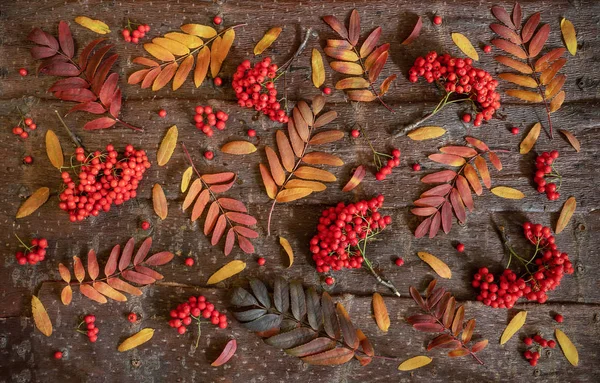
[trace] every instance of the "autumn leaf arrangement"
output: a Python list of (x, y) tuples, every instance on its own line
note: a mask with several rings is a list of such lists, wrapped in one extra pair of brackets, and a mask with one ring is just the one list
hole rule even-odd
[(49, 90), (60, 100), (77, 102), (78, 104), (71, 108), (68, 113), (82, 111), (97, 115), (104, 115), (84, 124), (84, 129), (88, 130), (107, 129), (119, 123), (133, 130), (141, 131), (142, 129), (130, 125), (119, 118), (122, 105), (122, 93), (118, 85), (119, 74), (110, 72), (118, 57), (118, 54), (107, 55), (113, 45), (109, 44), (103, 44), (104, 38), (97, 39), (89, 43), (81, 52), (78, 61), (74, 60), (75, 46), (69, 24), (61, 20), (58, 27), (58, 40), (52, 35), (38, 28), (34, 28), (27, 38), (38, 45), (31, 49), (32, 58), (42, 61), (37, 69), (39, 73), (55, 76), (66, 77), (55, 82)]

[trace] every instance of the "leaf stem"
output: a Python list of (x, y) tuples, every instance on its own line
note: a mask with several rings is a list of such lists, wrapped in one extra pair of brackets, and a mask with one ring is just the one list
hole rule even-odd
[(57, 110), (55, 110), (55, 112), (62, 125), (67, 132), (73, 143), (74, 143), (75, 147), (80, 147), (84, 149), (85, 151), (85, 149), (81, 141), (68, 127), (62, 118)]

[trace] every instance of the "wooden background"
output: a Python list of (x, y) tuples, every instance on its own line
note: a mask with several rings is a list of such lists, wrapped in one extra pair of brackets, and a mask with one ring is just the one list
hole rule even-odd
[[(518, 145), (527, 129), (538, 120), (546, 124), (544, 109), (504, 97), (499, 116), (480, 128), (462, 124), (460, 106), (449, 107), (430, 121), (447, 129), (449, 133), (435, 140), (414, 143), (407, 138), (390, 139), (389, 130), (414, 120), (435, 106), (440, 96), (429, 83), (409, 84), (405, 75), (416, 56), (435, 50), (460, 55), (450, 38), (451, 31), (464, 33), (479, 49), (492, 38), (490, 5), (500, 3), (511, 9), (512, 3), (480, 1), (401, 2), (392, 0), (311, 2), (283, 1), (148, 1), (3, 1), (0, 5), (0, 125), (2, 129), (0, 144), (0, 239), (3, 251), (0, 268), (0, 382), (193, 382), (242, 382), (489, 381), (599, 382), (600, 292), (598, 167), (599, 100), (600, 3), (592, 0), (522, 1), (524, 17), (541, 10), (542, 21), (552, 26), (548, 47), (562, 46), (559, 23), (562, 16), (574, 21), (580, 45), (576, 58), (569, 56), (565, 70), (567, 101), (553, 117), (556, 128), (569, 129), (583, 144), (578, 154), (560, 136), (551, 141), (543, 133), (531, 154), (519, 156)], [(255, 145), (272, 144), (275, 125), (236, 105), (231, 87), (214, 88), (208, 81), (196, 90), (191, 79), (175, 93), (167, 87), (156, 93), (126, 84), (126, 77), (137, 68), (130, 60), (144, 53), (141, 46), (122, 42), (119, 32), (128, 19), (152, 25), (146, 41), (191, 22), (209, 24), (214, 14), (223, 14), (225, 26), (245, 22), (221, 71), (226, 80), (244, 58), (253, 59), (252, 47), (271, 26), (284, 26), (283, 33), (266, 53), (282, 64), (297, 46), (307, 26), (317, 31), (296, 63), (287, 85), (290, 100), (309, 99), (319, 92), (310, 82), (310, 51), (335, 35), (319, 18), (330, 13), (344, 19), (355, 6), (360, 12), (364, 35), (378, 25), (383, 26), (382, 42), (391, 42), (391, 57), (381, 76), (399, 75), (386, 100), (396, 112), (392, 115), (377, 103), (353, 105), (337, 90), (328, 99), (328, 107), (340, 113), (336, 126), (349, 132), (355, 121), (365, 125), (377, 148), (384, 152), (396, 146), (402, 150), (402, 163), (385, 182), (377, 182), (371, 173), (352, 194), (339, 191), (355, 165), (371, 163), (366, 141), (347, 138), (331, 147), (347, 164), (334, 171), (339, 179), (320, 194), (276, 208), (272, 237), (265, 236), (268, 200), (260, 181), (257, 163), (265, 160), (263, 150), (242, 158), (218, 153), (219, 146), (234, 138), (243, 137), (250, 126), (258, 131)], [(121, 149), (128, 143), (145, 148), (154, 163), (156, 150), (167, 128), (175, 123), (201, 172), (235, 170), (240, 182), (228, 194), (248, 202), (250, 213), (259, 218), (256, 256), (247, 256), (237, 249), (226, 259), (220, 245), (214, 248), (181, 208), (180, 177), (187, 165), (179, 148), (167, 166), (148, 170), (137, 199), (80, 223), (72, 223), (56, 205), (61, 176), (46, 159), (43, 136), (48, 128), (57, 132), (68, 154), (73, 149), (53, 110), (64, 114), (71, 106), (46, 92), (56, 78), (36, 75), (26, 36), (34, 26), (55, 34), (59, 19), (69, 21), (79, 49), (98, 36), (72, 22), (80, 14), (104, 20), (114, 30), (109, 36), (120, 56), (116, 64), (125, 98), (122, 119), (146, 129), (142, 134), (120, 127), (100, 132), (85, 132), (81, 128), (91, 116), (76, 112), (65, 119), (88, 149), (103, 149), (109, 142)], [(403, 359), (427, 353), (424, 347), (432, 336), (414, 331), (403, 319), (418, 310), (407, 294), (410, 284), (424, 288), (434, 274), (415, 254), (427, 250), (444, 260), (452, 269), (454, 278), (440, 282), (466, 304), (467, 317), (477, 317), (476, 335), (490, 339), (490, 346), (480, 354), (486, 365), (482, 367), (469, 358), (451, 360), (440, 351), (429, 352), (434, 360), (429, 366), (409, 373), (397, 371), (398, 361), (376, 360), (364, 369), (355, 361), (339, 367), (311, 367), (269, 346), (234, 322), (226, 331), (205, 326), (199, 349), (193, 350), (194, 333), (179, 335), (167, 325), (168, 311), (191, 294), (207, 294), (220, 310), (226, 307), (227, 290), (249, 276), (303, 278), (307, 285), (319, 285), (344, 301), (354, 321), (370, 338), (378, 355)], [(516, 242), (521, 237), (519, 225), (528, 220), (554, 226), (563, 202), (571, 195), (577, 197), (578, 209), (567, 229), (556, 238), (560, 249), (569, 253), (576, 269), (544, 305), (519, 303), (513, 310), (494, 310), (478, 304), (469, 283), (476, 268), (486, 265), (499, 272), (507, 261), (495, 225), (505, 225)], [(408, 212), (412, 202), (425, 188), (418, 179), (439, 166), (425, 158), (443, 144), (461, 144), (465, 135), (477, 136), (492, 147), (512, 150), (503, 156), (504, 171), (492, 173), (493, 184), (519, 188), (528, 196), (520, 201), (502, 200), (485, 191), (464, 226), (455, 225), (450, 234), (417, 240), (411, 235), (419, 221)], [(70, 307), (60, 304), (57, 264), (96, 249), (102, 265), (113, 245), (134, 236), (139, 243), (148, 234), (139, 228), (143, 219), (152, 222), (153, 251), (171, 250), (179, 256), (162, 269), (166, 281), (145, 289), (144, 296), (100, 306), (76, 294)], [(386, 196), (385, 211), (395, 222), (368, 250), (378, 269), (395, 283), (404, 296), (395, 299), (364, 270), (337, 272), (335, 286), (327, 287), (314, 269), (307, 246), (323, 206), (370, 197), (380, 192)], [(530, 312), (519, 339), (538, 331), (549, 339), (557, 325), (551, 318), (559, 311), (566, 319), (560, 326), (579, 348), (580, 365), (572, 368), (559, 349), (545, 351), (536, 369), (522, 359), (523, 345), (516, 337), (504, 346), (499, 346), (500, 333), (515, 312), (524, 309)], [(564, 176), (560, 200), (552, 203), (534, 190), (532, 179), (534, 153), (554, 149), (562, 153), (557, 166)], [(231, 116), (226, 130), (209, 139), (192, 127), (193, 107), (197, 104), (218, 106)], [(14, 255), (18, 245), (14, 233), (24, 238), (45, 236), (49, 241), (48, 260), (34, 267), (17, 265)], [(33, 328), (29, 302), (33, 293), (40, 295), (53, 321), (55, 333), (49, 339)], [(51, 188), (51, 199), (34, 214), (18, 221), (13, 216), (24, 198), (43, 185)], [(249, 262), (245, 273), (213, 288), (206, 288), (207, 277), (232, 258)], [(371, 295), (377, 290), (384, 295), (393, 321), (389, 333), (380, 332), (372, 318)], [(39, 127), (24, 143), (11, 134), (18, 106), (27, 109)], [(156, 328), (152, 342), (121, 355), (116, 345), (142, 327)], [(150, 198), (153, 183), (162, 183), (169, 201), (169, 217), (163, 222), (154, 215)], [(95, 313), (100, 332), (96, 345), (74, 331), (79, 315)], [(238, 352), (227, 365), (215, 369), (209, 366), (230, 337), (238, 339)], [(289, 239), (296, 252), (296, 262), (290, 270), (277, 242), (278, 234)], [(400, 46), (419, 15), (425, 19), (422, 34), (412, 46)], [(505, 70), (480, 50), (480, 66), (493, 73)], [(132, 326), (125, 318), (132, 311), (143, 317), (141, 323)], [(327, 86), (331, 86), (341, 77), (327, 68)], [(217, 153), (214, 161), (203, 160), (201, 153), (209, 148)], [(197, 261), (191, 269), (182, 264), (188, 254)], [(434, 13), (443, 16), (443, 26), (430, 23)], [(34, 166), (22, 165), (22, 157), (33, 154)], [(392, 262), (399, 255), (406, 259), (405, 267), (396, 267)], [(424, 170), (413, 173), (409, 164), (420, 161)], [(466, 245), (465, 253), (457, 253), (453, 246), (460, 241)], [(513, 137), (507, 129), (519, 125), (522, 134)], [(66, 352), (62, 361), (51, 357), (56, 349)], [(23, 79), (16, 72), (26, 66), (31, 74)], [(166, 120), (156, 116), (161, 107), (169, 111)], [(254, 260), (263, 255), (268, 263), (260, 268)]]

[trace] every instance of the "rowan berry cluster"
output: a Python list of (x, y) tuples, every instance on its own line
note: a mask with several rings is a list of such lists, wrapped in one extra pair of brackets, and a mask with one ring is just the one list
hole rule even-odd
[(112, 205), (119, 205), (128, 200), (136, 197), (139, 183), (142, 179), (145, 172), (151, 165), (144, 150), (135, 150), (132, 145), (127, 145), (121, 158), (112, 144), (106, 146), (106, 154), (98, 151), (86, 156), (83, 148), (77, 148), (75, 152), (75, 160), (80, 163), (71, 167), (77, 171), (77, 184), (66, 170), (61, 175), (66, 188), (59, 196), (60, 200), (59, 207), (69, 213), (70, 222), (81, 221), (90, 215), (98, 216), (101, 211), (109, 211)]
[(364, 200), (346, 205), (342, 202), (323, 211), (317, 227), (318, 233), (310, 240), (310, 250), (318, 272), (325, 273), (335, 270), (361, 268), (364, 260), (363, 253), (366, 242), (374, 237), (392, 223), (391, 217), (380, 214), (377, 210), (383, 205), (384, 199), (382, 194), (370, 200)]
[(220, 130), (224, 130), (226, 126), (226, 122), (229, 117), (226, 113), (220, 110), (215, 112), (211, 106), (196, 106), (195, 111), (194, 119), (196, 128), (200, 130), (205, 134), (210, 137), (212, 137), (214, 133), (212, 127), (215, 127)]
[(548, 347), (554, 349), (556, 346), (556, 341), (544, 339), (541, 335), (537, 334), (532, 337), (527, 337), (523, 339), (524, 344), (530, 348), (524, 351), (523, 355), (529, 362), (531, 366), (536, 366), (540, 358), (542, 349)]
[(226, 329), (228, 325), (226, 315), (217, 311), (212, 303), (208, 302), (204, 296), (190, 296), (187, 302), (179, 304), (176, 309), (170, 311), (170, 316), (169, 325), (177, 330), (179, 334), (184, 334), (193, 320), (197, 321), (199, 326), (203, 318), (222, 329)]
[(44, 238), (35, 238), (31, 240), (31, 246), (28, 246), (23, 243), (19, 237), (17, 237), (21, 243), (24, 248), (25, 246), (26, 251), (18, 251), (14, 254), (19, 265), (25, 265), (27, 264), (34, 265), (44, 260), (46, 255), (46, 250), (48, 247), (48, 241)]
[(409, 81), (417, 82), (420, 76), (430, 83), (437, 82), (446, 92), (445, 104), (450, 94), (454, 93), (466, 95), (475, 105), (479, 105), (478, 111), (475, 116), (474, 126), (480, 126), (484, 120), (489, 121), (500, 107), (500, 94), (495, 90), (499, 82), (492, 78), (491, 74), (484, 70), (472, 66), (473, 62), (469, 57), (465, 59), (453, 57), (448, 54), (439, 55), (434, 51), (429, 53), (424, 57), (418, 57), (409, 71)]
[[(77, 328), (77, 331), (86, 335), (90, 342), (94, 343), (97, 341), (99, 330), (95, 323), (96, 319), (94, 315), (89, 314), (89, 315), (84, 316), (83, 320)], [(83, 324), (86, 330), (87, 331), (80, 330)]]
[(507, 244), (512, 259), (513, 257), (521, 262), (526, 272), (523, 277), (518, 277), (515, 272), (507, 268), (498, 279), (485, 267), (481, 268), (474, 276), (472, 286), (481, 290), (476, 299), (493, 308), (512, 308), (518, 299), (522, 297), (528, 300), (543, 303), (548, 299), (547, 292), (556, 289), (560, 284), (564, 274), (571, 274), (575, 271), (567, 253), (562, 253), (558, 250), (550, 228), (537, 224), (526, 222), (523, 226), (525, 236), (535, 247), (535, 251), (529, 260), (520, 256)]
[[(137, 44), (141, 38), (145, 37), (145, 34), (151, 30), (150, 26), (146, 24), (138, 24), (132, 23), (128, 21), (128, 24), (121, 32), (124, 40), (127, 42), (131, 42)], [(135, 24), (138, 26), (134, 28)]]
[(560, 196), (557, 190), (560, 188), (560, 183), (558, 187), (555, 182), (549, 182), (547, 181), (561, 180), (561, 176), (556, 170), (553, 165), (555, 161), (559, 156), (558, 151), (554, 150), (550, 152), (544, 152), (540, 155), (536, 157), (536, 170), (534, 180), (537, 186), (537, 191), (540, 193), (546, 193), (548, 200), (553, 201), (557, 200)]
[(232, 85), (238, 100), (238, 105), (242, 107), (251, 108), (261, 112), (266, 115), (273, 121), (284, 123), (288, 123), (288, 117), (277, 99), (277, 91), (275, 87), (275, 80), (277, 76), (278, 65), (271, 63), (271, 57), (265, 57), (263, 60), (258, 62), (252, 67), (249, 60), (244, 60), (237, 68), (237, 70), (233, 77)]
[[(400, 154), (401, 154), (400, 150), (395, 148), (391, 151), (391, 156), (376, 152), (375, 151), (375, 156), (379, 157), (379, 156), (383, 155), (389, 158), (388, 159), (385, 164), (385, 165), (378, 167), (378, 170), (375, 175), (376, 179), (379, 181), (385, 180), (387, 176), (392, 173), (392, 169), (400, 165)], [(381, 158), (377, 158), (377, 162), (378, 160), (381, 165), (382, 163)]]
[(12, 132), (13, 134), (18, 136), (23, 139), (27, 139), (29, 137), (29, 133), (27, 130), (31, 131), (37, 129), (37, 126), (34, 122), (32, 118), (28, 117), (22, 117), (19, 122), (14, 128), (13, 126)]

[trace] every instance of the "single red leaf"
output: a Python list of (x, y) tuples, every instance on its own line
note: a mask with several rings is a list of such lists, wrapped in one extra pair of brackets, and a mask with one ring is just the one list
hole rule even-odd
[(544, 46), (547, 41), (549, 36), (550, 28), (549, 24), (544, 24), (537, 32), (533, 37), (530, 42), (528, 48), (530, 57), (534, 57), (538, 55)]
[[(365, 40), (361, 46), (360, 51), (360, 57), (363, 58), (367, 57), (375, 48), (380, 37), (382, 32), (382, 27), (378, 27), (373, 30)], [(350, 47), (345, 47), (348, 48)]]
[(256, 231), (244, 226), (237, 226), (237, 225), (232, 228), (239, 234), (240, 234), (245, 237), (250, 238), (257, 238), (259, 235)]
[(445, 170), (433, 173), (427, 175), (421, 179), (421, 182), (426, 183), (444, 183), (450, 181), (455, 178), (457, 174), (455, 171), (451, 170)]
[(133, 253), (135, 242), (134, 238), (130, 238), (124, 247), (118, 264), (119, 270), (122, 271), (126, 269), (130, 264)]
[(538, 26), (541, 18), (540, 12), (535, 12), (537, 13), (532, 14), (524, 25), (521, 31), (521, 36), (523, 43), (528, 43)]
[(58, 41), (51, 35), (45, 32), (39, 28), (35, 28), (28, 34), (28, 40), (29, 40), (37, 44), (46, 46), (58, 51), (59, 47)]
[(39, 72), (49, 75), (58, 76), (69, 77), (74, 76), (78, 76), (80, 73), (79, 69), (74, 65), (70, 63), (66, 62), (61, 62), (57, 61), (39, 70)]
[(359, 165), (354, 171), (352, 176), (348, 183), (343, 187), (342, 191), (344, 192), (348, 192), (352, 190), (358, 186), (364, 178), (366, 174), (366, 170), (364, 166), (363, 165)]
[(89, 79), (93, 79), (95, 75), (97, 69), (100, 63), (104, 57), (108, 52), (114, 45), (110, 44), (103, 46), (94, 52), (89, 59), (85, 71), (86, 77)]
[(512, 16), (512, 20), (513, 24), (517, 27), (521, 25), (522, 19), (522, 10), (520, 5), (517, 1), (513, 7)]
[(512, 42), (513, 43), (518, 45), (522, 43), (521, 38), (514, 30), (506, 27), (500, 24), (491, 24), (490, 27), (495, 33), (504, 38)]
[(404, 45), (408, 45), (414, 41), (420, 34), (422, 27), (422, 18), (419, 16), (415, 25), (412, 30), (410, 35), (400, 44)]
[(428, 231), (430, 227), (432, 218), (430, 217), (420, 223), (418, 227), (416, 229), (414, 234), (416, 238), (420, 238), (424, 236)]
[(476, 353), (484, 349), (488, 344), (488, 340), (487, 339), (483, 339), (485, 340), (480, 341), (473, 345), (473, 347), (471, 348), (471, 352)]
[(107, 79), (101, 87), (99, 94), (100, 101), (107, 107), (109, 107), (116, 89), (119, 76), (117, 73), (111, 73)]
[(419, 207), (417, 208), (413, 208), (411, 209), (411, 213), (418, 216), (429, 216), (436, 213), (437, 209), (434, 207)]
[(227, 212), (225, 214), (229, 220), (245, 225), (251, 226), (256, 224), (258, 222), (257, 221), (254, 217), (247, 214), (235, 212)]
[(217, 200), (219, 203), (224, 209), (245, 213), (247, 212), (247, 209), (244, 204), (240, 201), (235, 199), (229, 198), (220, 198)]
[(427, 197), (424, 197), (417, 200), (413, 202), (415, 206), (424, 207), (437, 207), (443, 203), (446, 199), (442, 196), (431, 196)]
[(210, 185), (211, 184), (227, 182), (231, 181), (234, 177), (236, 173), (230, 172), (222, 172), (224, 173), (210, 174), (206, 174), (202, 175), (202, 180), (208, 184)]
[(430, 189), (421, 194), (420, 197), (421, 198), (433, 196), (444, 196), (451, 190), (452, 186), (451, 184), (441, 184)]
[(97, 302), (101, 304), (107, 303), (107, 299), (101, 294), (91, 286), (88, 284), (81, 284), (79, 285), (80, 291), (81, 293), (88, 298)]
[(117, 88), (112, 97), (109, 110), (111, 115), (116, 118), (117, 118), (120, 112), (122, 104), (122, 96), (121, 89)]
[(42, 60), (37, 69), (37, 73), (40, 74), (44, 70), (49, 67), (50, 67), (56, 63), (65, 63), (69, 60), (65, 57), (60, 55), (56, 55), (49, 58)]
[(451, 192), (450, 196), (450, 200), (455, 214), (458, 220), (463, 224), (466, 219), (466, 214), (464, 205), (456, 188), (454, 188)]
[(503, 7), (499, 6), (493, 6), (491, 9), (492, 13), (497, 19), (503, 23), (508, 27), (512, 29), (516, 29), (515, 25), (514, 25), (510, 16), (506, 10)]
[(223, 235), (225, 231), (227, 221), (226, 220), (225, 215), (221, 214), (218, 218), (214, 228), (211, 240), (211, 245), (214, 246), (219, 242)]
[(235, 339), (231, 339), (226, 345), (221, 353), (217, 359), (212, 363), (211, 362), (211, 366), (216, 367), (220, 366), (228, 362), (235, 353), (237, 349), (237, 343)]
[(164, 276), (154, 270), (144, 266), (140, 265), (137, 265), (134, 267), (135, 271), (148, 276), (157, 280), (161, 280), (164, 279)]
[(76, 111), (82, 111), (94, 114), (102, 114), (106, 112), (105, 108), (99, 103), (97, 102), (89, 101), (87, 102), (83, 102), (76, 105), (71, 108), (67, 113), (68, 114), (69, 114)]
[(441, 325), (437, 323), (415, 323), (414, 325), (413, 323), (413, 328), (423, 332), (440, 332), (444, 330), (444, 326)]
[(353, 46), (357, 45), (360, 35), (360, 17), (358, 12), (355, 8), (351, 13), (349, 21), (348, 39)]
[(171, 261), (174, 256), (173, 253), (166, 251), (162, 252), (161, 252), (154, 254), (146, 260), (143, 264), (151, 266), (158, 266), (163, 265)]
[(452, 211), (451, 204), (447, 201), (442, 205), (441, 214), (442, 226), (444, 233), (448, 234), (450, 232), (452, 225)]
[(62, 91), (54, 92), (55, 97), (65, 101), (73, 101), (83, 103), (93, 101), (97, 99), (96, 95), (88, 89), (82, 88), (78, 88), (76, 89), (69, 89)]
[(89, 83), (82, 78), (78, 77), (68, 77), (70, 78), (61, 79), (55, 82), (49, 90), (51, 92), (62, 91), (70, 89), (85, 88), (89, 88)]
[(460, 196), (463, 201), (465, 205), (469, 210), (469, 211), (473, 211), (474, 205), (471, 193), (468, 182), (464, 176), (458, 175), (456, 182), (456, 186)]
[(133, 264), (136, 265), (142, 263), (148, 254), (150, 249), (152, 245), (152, 237), (147, 237), (144, 241), (140, 246), (134, 258)]
[(212, 185), (208, 188), (214, 193), (222, 193), (228, 191), (234, 184), (235, 180), (233, 180), (229, 182), (230, 183), (216, 185)]
[(230, 228), (227, 233), (224, 248), (224, 253), (226, 256), (230, 254), (232, 250), (235, 243), (235, 232), (233, 228)]
[(92, 80), (92, 84), (91, 84), (93, 92), (99, 93), (101, 88), (104, 83), (106, 78), (112, 67), (118, 58), (118, 54), (114, 54), (105, 60), (99, 65), (95, 75)]
[(441, 224), (441, 215), (439, 211), (438, 210), (432, 218), (431, 224), (429, 230), (429, 238), (434, 238), (438, 232)]
[(389, 52), (385, 51), (377, 58), (370, 69), (368, 74), (370, 82), (375, 82), (379, 76), (388, 58)]
[(92, 248), (88, 253), (87, 259), (88, 263), (88, 273), (91, 279), (94, 280), (98, 277), (99, 273), (99, 266), (95, 252)]
[(324, 22), (325, 22), (336, 32), (343, 38), (348, 39), (348, 32), (346, 28), (335, 16), (330, 15), (322, 17)]
[(489, 147), (482, 141), (472, 137), (465, 137), (465, 140), (470, 144), (476, 148), (482, 151), (488, 151), (489, 149)]
[(58, 27), (58, 34), (60, 46), (62, 50), (68, 58), (73, 58), (75, 52), (74, 47), (74, 43), (72, 35), (69, 26), (66, 22), (61, 20)]
[(413, 325), (417, 323), (436, 323), (436, 318), (431, 315), (425, 314), (416, 314), (406, 318), (406, 320), (409, 324)]
[(154, 278), (138, 272), (130, 270), (126, 270), (121, 273), (123, 278), (131, 282), (133, 282), (141, 285), (145, 285), (153, 283), (156, 281)]
[(250, 241), (244, 236), (238, 234), (238, 243), (240, 247), (245, 253), (250, 254), (254, 253), (254, 247)]
[(116, 124), (116, 120), (110, 117), (100, 117), (100, 118), (90, 121), (84, 125), (83, 129), (86, 130), (91, 130), (104, 129), (109, 128)]
[(57, 54), (57, 51), (49, 47), (43, 46), (34, 46), (36, 47), (32, 47), (30, 51), (32, 58), (37, 60), (46, 58), (51, 57)]
[(120, 245), (116, 244), (111, 251), (109, 258), (105, 266), (104, 272), (107, 277), (113, 274), (116, 270), (120, 253)]
[(105, 38), (99, 38), (95, 40), (94, 40), (87, 45), (82, 51), (79, 57), (79, 65), (81, 69), (81, 70), (85, 70), (88, 63), (89, 57), (92, 52), (97, 45), (103, 41), (107, 39)]

